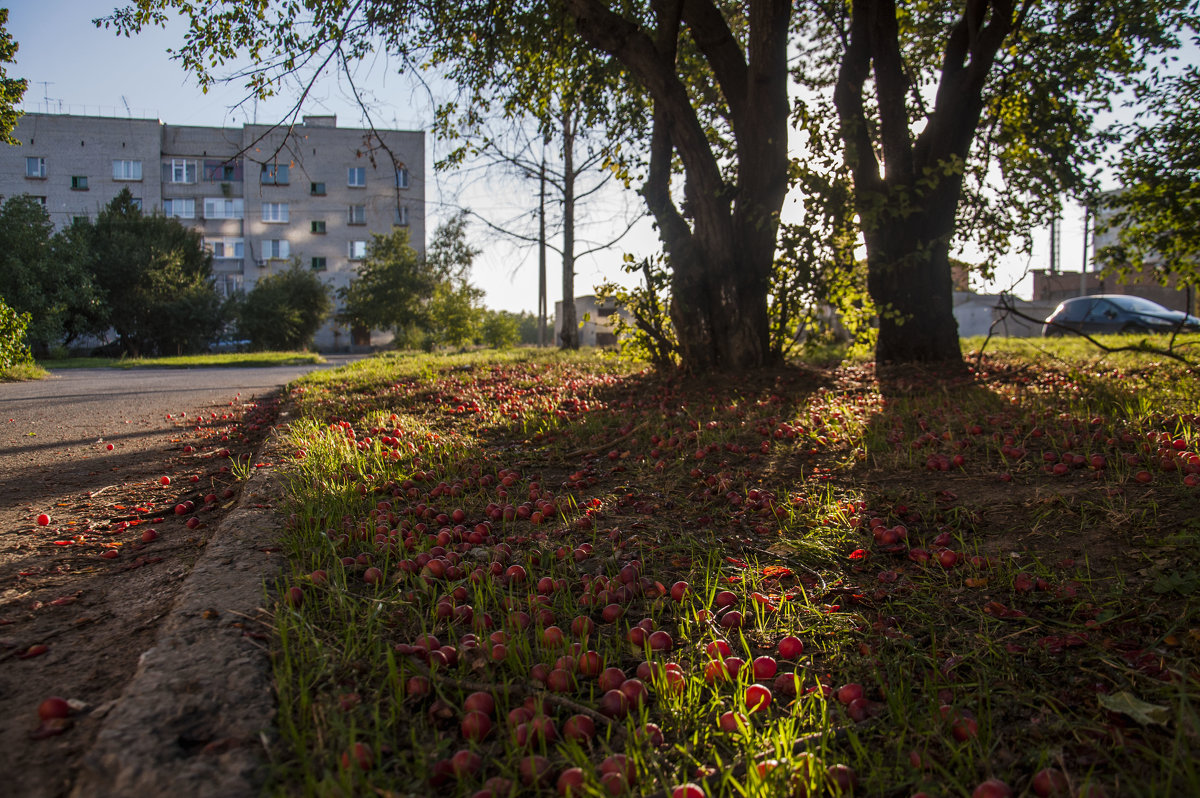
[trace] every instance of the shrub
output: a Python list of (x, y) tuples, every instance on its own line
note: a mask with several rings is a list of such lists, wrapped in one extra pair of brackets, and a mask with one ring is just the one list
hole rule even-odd
[(0, 299), (0, 369), (7, 369), (14, 366), (32, 363), (32, 354), (25, 340), (26, 331), (30, 321), (30, 315), (26, 313), (18, 313), (10, 307)]
[(255, 350), (286, 350), (307, 348), (311, 345), (316, 332), (332, 311), (332, 303), (328, 289), (312, 271), (303, 268), (297, 260), (288, 270), (263, 278), (240, 302), (237, 313), (240, 334), (251, 341), (251, 348)]

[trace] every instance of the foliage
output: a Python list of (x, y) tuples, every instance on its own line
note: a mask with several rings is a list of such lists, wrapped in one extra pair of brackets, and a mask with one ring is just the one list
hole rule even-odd
[(26, 333), (28, 342), (40, 353), (85, 333), (98, 334), (108, 327), (107, 314), (86, 267), (86, 251), (78, 245), (81, 238), (72, 227), (56, 236), (47, 212), (41, 203), (26, 195), (19, 195), (7, 199), (0, 208), (0, 295), (13, 309), (30, 314), (31, 320)]
[(1115, 243), (1098, 251), (1098, 260), (1120, 273), (1148, 272), (1164, 282), (1175, 274), (1192, 283), (1200, 279), (1200, 152), (1195, 144), (1200, 138), (1200, 69), (1191, 64), (1180, 73), (1150, 83), (1145, 93), (1145, 107), (1136, 122), (1123, 128), (1128, 140), (1120, 158), (1121, 190), (1099, 197), (1101, 220), (1109, 211), (1104, 229), (1117, 232)]
[[(407, 65), (437, 64), (465, 85), (482, 86), (540, 119), (555, 120), (563, 109), (595, 116), (596, 125), (638, 132), (636, 150), (650, 154), (644, 176), (625, 168), (615, 139), (608, 159), (625, 179), (644, 179), (643, 196), (655, 217), (675, 268), (686, 273), (673, 290), (682, 308), (675, 319), (693, 366), (701, 371), (718, 364), (741, 369), (767, 362), (766, 284), (772, 260), (779, 212), (786, 190), (787, 136), (787, 42), (792, 4), (775, 0), (751, 0), (748, 12), (709, 0), (673, 8), (633, 5), (621, 13), (595, 0), (568, 0), (562, 3), (497, 4), (488, 0), (401, 6), (382, 0), (343, 0), (306, 4), (215, 4), (198, 0), (139, 0), (98, 23), (126, 34), (168, 22), (176, 11), (185, 18), (187, 31), (176, 56), (207, 87), (225, 64), (245, 56), (254, 64), (241, 72), (251, 96), (269, 96), (300, 73), (306, 82), (327, 66), (352, 74), (353, 63), (382, 47)], [(559, 93), (555, 108), (546, 81), (569, 87), (582, 72), (580, 86), (595, 94)], [(687, 181), (683, 191), (670, 185), (679, 166)], [(574, 276), (565, 258), (564, 277)]]
[(287, 269), (259, 280), (237, 305), (238, 328), (241, 334), (250, 340), (252, 349), (259, 351), (305, 349), (311, 347), (316, 332), (329, 316), (332, 309), (332, 302), (327, 287), (314, 272), (303, 267), (298, 260), (294, 260)]
[[(519, 343), (526, 345), (539, 345), (538, 315), (527, 311), (522, 311), (517, 316)], [(554, 326), (554, 318), (552, 313), (548, 319), (548, 329), (546, 333), (547, 339), (551, 336)]]
[(88, 255), (87, 264), (103, 301), (110, 309), (109, 320), (127, 354), (179, 354), (203, 351), (224, 325), (224, 308), (211, 283), (211, 255), (203, 249), (201, 234), (183, 226), (179, 221), (159, 214), (145, 215), (134, 203), (131, 192), (126, 188), (101, 212), (95, 222), (80, 221), (74, 233), (86, 240)]
[(30, 321), (29, 313), (18, 313), (0, 298), (0, 369), (7, 369), (11, 367), (32, 362), (32, 354), (25, 340), (26, 329)]
[(483, 343), (490, 348), (501, 349), (509, 348), (521, 341), (521, 327), (522, 316), (508, 311), (483, 310), (479, 331)]
[(455, 348), (465, 347), (476, 338), (481, 314), (479, 303), (483, 295), (483, 291), (471, 285), (464, 279), (446, 279), (437, 283), (428, 304), (425, 327), (430, 347), (447, 346)]
[(7, 77), (7, 68), (3, 65), (14, 63), (19, 46), (12, 38), (6, 28), (9, 12), (8, 8), (0, 8), (0, 142), (11, 144), (19, 144), (12, 135), (21, 113), (18, 108), (27, 87), (27, 81), (23, 79), (15, 79)]
[(387, 235), (374, 234), (354, 279), (337, 293), (342, 304), (338, 316), (341, 321), (369, 328), (393, 331), (399, 338), (405, 329), (423, 324), (426, 304), (437, 282), (437, 277), (430, 265), (411, 245), (408, 229), (396, 228)]
[(665, 257), (645, 258), (639, 261), (626, 253), (622, 267), (626, 274), (640, 274), (642, 282), (632, 289), (608, 281), (597, 288), (597, 299), (614, 301), (616, 306), (625, 309), (633, 318), (632, 325), (622, 314), (615, 314), (615, 331), (618, 341), (618, 351), (622, 357), (649, 362), (662, 369), (676, 366), (679, 361), (679, 351), (669, 312), (670, 300), (670, 278)]

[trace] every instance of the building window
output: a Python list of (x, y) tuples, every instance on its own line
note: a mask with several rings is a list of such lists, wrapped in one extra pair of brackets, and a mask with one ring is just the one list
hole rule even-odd
[(348, 187), (366, 187), (366, 181), (365, 167), (352, 167), (348, 169)]
[(164, 215), (171, 217), (185, 219), (191, 219), (195, 218), (195, 200), (190, 198), (176, 198), (172, 199), (164, 199), (163, 204)]
[(85, 215), (81, 216), (72, 216), (72, 224), (83, 224), (89, 221), (89, 217)]
[(311, 182), (310, 194), (314, 196), (324, 196), (326, 193), (326, 186), (324, 182)]
[(275, 240), (262, 240), (261, 244), (262, 256), (265, 259), (285, 259), (289, 257), (290, 253), (289, 242), (286, 240), (279, 239)]
[(169, 169), (170, 178), (169, 182), (179, 184), (194, 184), (196, 181), (196, 162), (185, 160), (174, 159), (170, 162)]
[(26, 178), (43, 179), (47, 177), (47, 172), (45, 158), (41, 157), (26, 157)]
[(323, 220), (313, 220), (311, 223), (311, 231), (315, 234), (326, 234), (326, 222)]
[(44, 196), (34, 196), (30, 195), (30, 199), (31, 199), (39, 203), (43, 208), (47, 208), (47, 198)]
[(396, 186), (399, 188), (405, 189), (409, 188), (409, 173), (406, 167), (401, 167), (396, 170)]
[(205, 244), (210, 250), (215, 259), (240, 259), (244, 257), (244, 241), (240, 238), (225, 238), (221, 239), (206, 240)]
[(88, 180), (87, 176), (72, 176), (71, 181), (71, 190), (88, 190)]
[(206, 161), (204, 166), (206, 182), (237, 182), (241, 181), (241, 177), (238, 166), (238, 162), (234, 161), (225, 162), (215, 161)]
[(365, 240), (349, 241), (349, 259), (354, 260), (360, 260), (365, 259), (366, 255), (367, 243)]
[(242, 219), (244, 215), (244, 200), (239, 198), (232, 199), (216, 198), (204, 198), (204, 217), (211, 220), (226, 219)]
[(112, 160), (113, 181), (138, 181), (142, 180), (142, 162), (135, 160)]
[(399, 206), (394, 209), (394, 225), (405, 227), (409, 226), (409, 210), (407, 206)]
[(312, 270), (317, 271), (324, 271), (327, 267), (327, 257), (313, 257), (311, 263)]
[(133, 206), (139, 211), (143, 211), (143, 202), (142, 198), (138, 197), (134, 197), (131, 202)]
[(262, 205), (262, 221), (265, 223), (287, 223), (289, 220), (289, 208), (288, 203), (263, 202)]
[(261, 174), (261, 183), (264, 185), (289, 185), (289, 167), (285, 164), (263, 164)]
[(348, 223), (351, 225), (366, 225), (366, 205), (349, 205)]

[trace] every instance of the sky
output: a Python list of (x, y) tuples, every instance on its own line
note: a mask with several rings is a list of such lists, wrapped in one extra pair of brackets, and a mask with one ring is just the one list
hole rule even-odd
[[(128, 39), (94, 26), (91, 19), (109, 14), (116, 4), (110, 0), (9, 0), (9, 32), (20, 46), (8, 75), (29, 80), (23, 108), (27, 111), (152, 118), (179, 125), (219, 126), (280, 121), (291, 107), (291, 98), (244, 104), (245, 91), (238, 85), (215, 85), (205, 95), (191, 76), (166, 51), (183, 43), (183, 25), (151, 30)], [(446, 152), (431, 136), (427, 137), (428, 231), (462, 204), (499, 224), (535, 206), (536, 184), (480, 178), (479, 174), (433, 174), (432, 161)], [(480, 250), (471, 281), (484, 290), (487, 307), (500, 310), (537, 311), (537, 252), (508, 245), (476, 222), (472, 234)], [(381, 58), (362, 64), (354, 79), (373, 99), (375, 125), (408, 130), (428, 128), (433, 116), (428, 92)], [(655, 253), (659, 247), (649, 222), (645, 220), (616, 249), (583, 258), (577, 263), (576, 294), (586, 294), (603, 279), (626, 280), (619, 267), (626, 250), (640, 257)], [(1013, 290), (1018, 296), (1029, 297), (1033, 284), (1026, 270), (1049, 267), (1049, 227), (1036, 233), (1033, 256), (1013, 256), (998, 264), (996, 281), (982, 290)], [(318, 84), (303, 112), (338, 115), (338, 126), (362, 126), (362, 113), (342, 85), (332, 79)], [(1082, 209), (1067, 205), (1062, 223), (1061, 262), (1064, 271), (1079, 271), (1084, 256)], [(609, 195), (599, 204), (602, 218), (615, 218), (640, 207), (638, 197)], [(551, 305), (562, 294), (556, 253), (548, 253), (548, 288)], [(608, 239), (613, 228), (601, 223), (595, 238)]]

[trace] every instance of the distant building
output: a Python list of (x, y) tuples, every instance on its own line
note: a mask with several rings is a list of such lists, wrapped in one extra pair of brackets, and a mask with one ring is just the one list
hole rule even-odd
[[(574, 301), (577, 320), (579, 324), (579, 342), (581, 346), (610, 347), (616, 346), (617, 342), (615, 316), (623, 316), (629, 323), (633, 321), (632, 317), (626, 310), (617, 307), (612, 299), (599, 300), (595, 295), (576, 296)], [(557, 345), (561, 340), (563, 312), (563, 304), (561, 300), (555, 303), (555, 334), (553, 345)]]
[[(56, 227), (66, 227), (74, 217), (93, 217), (126, 186), (146, 212), (160, 211), (199, 231), (212, 253), (217, 290), (223, 294), (252, 289), (260, 278), (289, 267), (294, 259), (316, 272), (334, 291), (352, 280), (373, 233), (388, 234), (395, 226), (409, 229), (413, 248), (423, 252), (425, 240), (424, 132), (419, 131), (371, 130), (337, 127), (335, 116), (308, 116), (292, 128), (255, 125), (224, 128), (168, 125), (157, 120), (30, 113), (22, 116), (13, 136), (23, 144), (0, 148), (0, 196), (28, 194), (42, 202)], [(326, 351), (384, 342), (387, 336), (346, 329), (330, 322), (317, 333), (316, 347)]]

